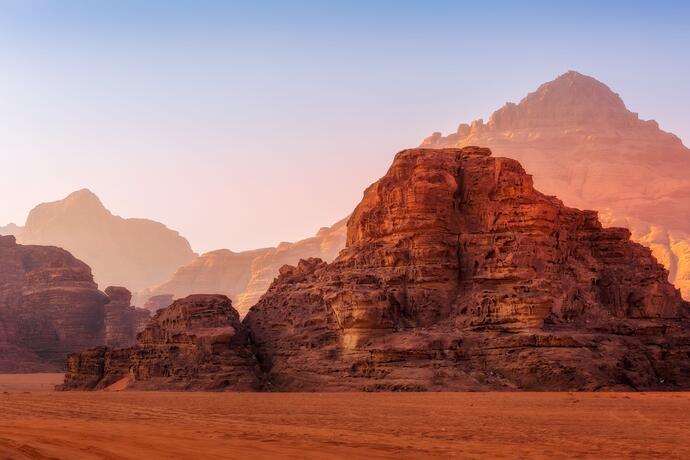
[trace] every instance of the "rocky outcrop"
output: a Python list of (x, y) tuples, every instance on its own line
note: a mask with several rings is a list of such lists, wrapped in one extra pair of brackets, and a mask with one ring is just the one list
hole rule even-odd
[(105, 327), (104, 344), (111, 347), (126, 347), (134, 345), (136, 341), (136, 335), (147, 326), (150, 316), (149, 310), (137, 308), (131, 305), (131, 300), (132, 296), (129, 290), (123, 287), (111, 287), (106, 288), (105, 293), (108, 297), (109, 301), (104, 308), (104, 323)]
[(595, 212), (566, 207), (556, 198), (538, 193), (518, 161), (493, 157), (488, 149), (470, 147), (463, 149), (417, 149), (400, 152), (386, 175), (369, 188), (348, 222), (347, 247), (331, 265), (314, 258), (281, 268), (280, 276), (244, 319), (265, 375), (266, 389), (295, 391), (532, 389), (539, 390), (651, 389), (690, 389), (690, 339), (689, 306), (667, 279), (668, 274), (645, 247), (630, 241), (628, 229), (602, 227)]
[(62, 368), (67, 353), (101, 344), (104, 340), (104, 305), (108, 300), (107, 296), (98, 290), (88, 266), (64, 250), (53, 247), (27, 246), (17, 245), (14, 236), (1, 236), (0, 241), (0, 348), (3, 356), (0, 360), (0, 372), (19, 372), (42, 371)]
[(248, 342), (248, 334), (231, 302), (227, 297), (219, 295), (193, 295), (175, 302), (168, 307), (158, 311), (144, 330), (138, 334), (136, 346), (129, 348), (115, 348), (99, 347), (85, 352), (72, 354), (68, 357), (65, 382), (61, 389), (92, 389), (105, 388), (117, 382), (131, 389), (223, 390), (245, 391), (258, 389), (256, 362)]
[(551, 82), (544, 84), (517, 104), (509, 103), (494, 113), (486, 124), (479, 119), (469, 124), (460, 124), (456, 132), (444, 137), (438, 132), (423, 141), (422, 147), (440, 148), (479, 145), (489, 147), (497, 155), (517, 159), (534, 178), (537, 188), (545, 193), (557, 195), (566, 205), (587, 209), (596, 209), (606, 216), (605, 225), (623, 224), (631, 229), (635, 240), (653, 249), (654, 253), (668, 268), (671, 282), (681, 289), (686, 299), (690, 299), (690, 266), (686, 263), (690, 244), (690, 179), (690, 150), (674, 135), (660, 130), (657, 122), (641, 120), (637, 114), (629, 111), (621, 98), (601, 82), (575, 72), (569, 72)]
[(167, 294), (179, 298), (190, 294), (217, 293), (229, 296), (242, 316), (266, 291), (282, 266), (286, 264), (296, 264), (301, 258), (318, 257), (331, 262), (345, 245), (346, 218), (331, 226), (323, 228), (313, 237), (293, 243), (282, 243), (276, 247), (240, 252), (225, 250), (213, 251), (202, 255), (187, 265), (179, 268), (170, 280), (158, 286), (140, 292), (137, 297), (137, 304), (145, 304), (151, 297)]
[(55, 371), (63, 368), (67, 353), (107, 343), (125, 345), (132, 344), (137, 330), (143, 328), (149, 317), (149, 312), (130, 306), (130, 292), (123, 288), (108, 288), (105, 293), (99, 291), (94, 281), (89, 267), (64, 250), (54, 247), (17, 245), (14, 236), (0, 236), (0, 372), (32, 372)]
[(115, 285), (138, 291), (143, 288), (163, 282), (180, 266), (190, 262), (195, 256), (186, 239), (159, 223), (144, 219), (127, 219), (111, 214), (93, 193), (85, 189), (73, 193), (63, 200), (39, 205), (30, 212), (25, 226), (16, 239), (22, 244), (51, 245), (63, 248), (91, 266), (96, 280), (101, 286)]

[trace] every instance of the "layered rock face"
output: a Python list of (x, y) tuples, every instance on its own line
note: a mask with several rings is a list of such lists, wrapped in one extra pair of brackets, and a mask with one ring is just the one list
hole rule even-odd
[(21, 372), (42, 371), (62, 368), (67, 353), (101, 344), (104, 339), (104, 306), (108, 299), (106, 295), (99, 291), (93, 280), (89, 267), (64, 250), (53, 247), (27, 246), (17, 245), (14, 236), (0, 236), (0, 347), (4, 351), (0, 363), (0, 372)]
[(458, 126), (457, 132), (446, 136), (436, 133), (424, 141), (422, 146), (436, 148), (482, 145), (491, 148), (496, 155), (517, 159), (534, 178), (537, 188), (545, 193), (557, 195), (568, 206), (601, 211), (605, 226), (621, 225), (630, 228), (635, 240), (651, 248), (656, 256), (669, 270), (670, 280), (681, 289), (686, 299), (690, 299), (690, 185), (690, 152), (675, 135), (660, 130), (657, 122), (640, 120), (636, 113), (628, 111), (622, 99), (605, 85), (592, 78), (571, 71), (551, 82), (544, 84), (517, 104), (509, 103), (492, 115), (487, 124), (480, 120)]
[(179, 268), (170, 280), (158, 286), (140, 292), (137, 297), (137, 304), (143, 304), (152, 297), (167, 294), (177, 298), (192, 294), (211, 293), (223, 294), (231, 298), (235, 306), (242, 316), (264, 294), (279, 271), (280, 267), (286, 264), (296, 264), (301, 258), (318, 257), (331, 262), (345, 245), (346, 223), (347, 219), (343, 219), (331, 227), (323, 228), (313, 237), (293, 243), (282, 243), (276, 247), (240, 252), (225, 250), (213, 251), (202, 255), (187, 265)]
[(630, 241), (628, 229), (602, 227), (595, 212), (568, 208), (558, 199), (538, 193), (518, 161), (492, 157), (488, 149), (470, 147), (463, 149), (417, 149), (400, 152), (386, 175), (369, 188), (348, 222), (347, 247), (331, 265), (316, 259), (303, 260), (295, 267), (283, 267), (277, 280), (244, 319), (266, 376), (267, 389), (296, 391), (525, 389), (562, 390), (690, 388), (690, 339), (689, 306), (667, 279), (668, 274), (645, 247)]
[(110, 213), (93, 193), (87, 190), (80, 190), (59, 201), (41, 204), (31, 211), (24, 228), (16, 237), (21, 244), (50, 245), (64, 248), (91, 266), (97, 282), (102, 286), (114, 285), (123, 286), (136, 291), (164, 281), (180, 266), (186, 264), (196, 256), (186, 239), (158, 222), (142, 219), (124, 219)]
[(68, 353), (107, 343), (127, 345), (133, 343), (137, 328), (142, 329), (149, 317), (149, 312), (131, 307), (129, 301), (132, 295), (124, 288), (108, 288), (105, 293), (99, 291), (94, 281), (89, 267), (64, 250), (54, 247), (17, 245), (14, 236), (0, 236), (0, 372), (26, 372), (53, 371), (62, 369)]
[(224, 390), (245, 391), (258, 389), (256, 362), (248, 342), (248, 335), (229, 299), (220, 295), (193, 295), (175, 302), (168, 307), (158, 311), (148, 325), (137, 337), (137, 344), (130, 348), (115, 348), (99, 347), (85, 352), (72, 354), (68, 357), (65, 383), (60, 389), (92, 389), (105, 388), (119, 382), (132, 389)]
[(131, 305), (132, 294), (125, 287), (111, 287), (106, 288), (105, 293), (109, 297), (109, 301), (104, 307), (104, 323), (105, 327), (104, 336), (104, 345), (114, 347), (126, 347), (134, 345), (136, 341), (136, 335), (146, 327), (150, 319), (150, 311), (145, 309), (137, 308)]

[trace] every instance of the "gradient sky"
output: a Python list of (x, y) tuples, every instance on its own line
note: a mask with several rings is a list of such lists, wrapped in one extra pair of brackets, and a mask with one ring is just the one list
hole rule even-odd
[(223, 247), (240, 250), (304, 238), (347, 215), (360, 199), (364, 188), (385, 173), (396, 151), (416, 145), (432, 131), (454, 131), (458, 123), (485, 117), (507, 101), (517, 101), (541, 84), (572, 68), (600, 79), (621, 95), (630, 109), (659, 122), (662, 128), (690, 142), (690, 6), (681, 2), (499, 2), (369, 1), (326, 2), (95, 1), (0, 1), (0, 223), (21, 222), (36, 203), (58, 199), (79, 188), (91, 188), (116, 215), (157, 219), (186, 236), (197, 252)]

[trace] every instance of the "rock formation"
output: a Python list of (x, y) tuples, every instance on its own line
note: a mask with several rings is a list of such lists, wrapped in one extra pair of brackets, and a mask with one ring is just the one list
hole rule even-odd
[(100, 347), (84, 352), (72, 354), (68, 359), (65, 382), (61, 389), (100, 389), (122, 381), (127, 388), (138, 389), (216, 390), (224, 389), (237, 391), (254, 390), (258, 388), (256, 362), (249, 345), (247, 332), (228, 298), (220, 295), (194, 295), (175, 302), (168, 307), (158, 311), (145, 329), (138, 334), (136, 347), (115, 349)]
[(690, 388), (690, 307), (667, 280), (667, 273), (646, 248), (629, 240), (630, 232), (622, 228), (603, 228), (594, 212), (565, 207), (557, 198), (538, 193), (518, 161), (493, 157), (488, 149), (470, 147), (463, 149), (417, 149), (400, 152), (386, 176), (368, 188), (348, 223), (347, 247), (331, 265), (314, 258), (281, 268), (279, 277), (245, 319), (269, 389), (297, 391), (382, 390), (475, 390), (529, 389), (542, 390), (659, 389)]
[(63, 249), (53, 247), (17, 245), (14, 236), (1, 236), (0, 241), (0, 372), (17, 372), (54, 371), (63, 367), (67, 353), (104, 344), (109, 336), (123, 338), (137, 327), (133, 322), (141, 323), (149, 312), (136, 312), (124, 298), (124, 291), (108, 288), (107, 295), (98, 290), (88, 266)]
[(486, 124), (479, 119), (469, 124), (460, 124), (456, 132), (444, 137), (439, 132), (426, 139), (421, 146), (437, 148), (481, 145), (490, 148), (497, 155), (517, 159), (534, 178), (537, 188), (545, 193), (557, 195), (566, 205), (586, 209), (595, 209), (601, 212), (604, 224), (629, 226), (635, 240), (650, 247), (669, 270), (670, 279), (690, 300), (690, 174), (690, 152), (675, 135), (660, 130), (656, 121), (644, 121), (627, 109), (622, 99), (605, 85), (592, 78), (571, 71), (540, 87), (517, 104), (509, 103), (494, 113)]
[(267, 248), (236, 253), (225, 249), (214, 251), (204, 254), (185, 266), (179, 268), (170, 280), (160, 285), (139, 293), (137, 303), (144, 304), (150, 297), (166, 294), (179, 298), (191, 294), (214, 293), (226, 295), (232, 299), (235, 306), (242, 316), (264, 294), (282, 266), (286, 264), (296, 264), (301, 258), (318, 257), (328, 261), (333, 260), (344, 246), (347, 219), (343, 219), (331, 227), (323, 228), (313, 237), (293, 243), (282, 243), (274, 248)]
[(186, 239), (158, 222), (142, 219), (124, 219), (110, 213), (93, 193), (87, 190), (80, 190), (59, 201), (41, 204), (31, 211), (24, 228), (18, 235), (17, 240), (23, 244), (50, 245), (64, 248), (91, 266), (96, 280), (102, 286), (114, 285), (125, 286), (131, 290), (139, 290), (159, 283), (171, 276), (178, 267), (191, 261), (195, 256)]
[(5, 349), (14, 348), (21, 351), (20, 355), (4, 354), (1, 372), (20, 372), (60, 368), (64, 363), (64, 358), (69, 352), (103, 343), (103, 307), (107, 299), (93, 281), (89, 267), (60, 248), (17, 245), (13, 236), (0, 237), (0, 342)]
[(150, 314), (149, 310), (138, 308), (131, 306), (131, 300), (132, 296), (129, 290), (123, 287), (111, 287), (106, 288), (105, 293), (109, 297), (109, 301), (104, 308), (104, 345), (112, 347), (126, 347), (134, 345), (136, 341), (136, 335), (147, 326), (150, 319)]

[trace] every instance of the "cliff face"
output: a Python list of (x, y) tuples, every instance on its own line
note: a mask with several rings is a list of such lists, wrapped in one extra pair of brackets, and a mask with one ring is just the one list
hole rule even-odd
[(486, 124), (481, 120), (459, 125), (457, 131), (445, 137), (438, 132), (423, 141), (422, 147), (441, 148), (480, 145), (490, 148), (496, 155), (517, 159), (534, 178), (537, 188), (545, 193), (556, 195), (568, 206), (601, 211), (605, 225), (622, 225), (630, 228), (635, 240), (651, 248), (668, 269), (671, 281), (690, 299), (690, 265), (686, 262), (690, 257), (690, 183), (690, 152), (675, 135), (660, 130), (657, 122), (640, 120), (636, 113), (628, 111), (622, 99), (605, 85), (592, 78), (573, 72), (569, 72), (551, 82), (544, 84), (517, 104), (509, 103), (494, 113)]
[(690, 383), (688, 306), (667, 279), (668, 274), (645, 247), (630, 241), (628, 229), (602, 227), (595, 212), (565, 207), (560, 200), (537, 192), (518, 161), (492, 157), (487, 149), (469, 147), (465, 149), (418, 149), (400, 152), (386, 176), (370, 187), (348, 222), (347, 247), (331, 265), (316, 259), (302, 260), (296, 267), (284, 266), (277, 281), (244, 318), (271, 388), (282, 390), (415, 390), (526, 389), (557, 390), (613, 388), (689, 388)]
[(17, 245), (14, 236), (0, 237), (0, 355), (0, 372), (23, 372), (44, 371), (62, 369), (67, 353), (107, 343), (117, 336), (116, 343), (131, 343), (134, 338), (135, 329), (148, 319), (148, 312), (137, 311), (127, 303), (129, 292), (122, 288), (108, 288), (105, 293), (98, 290), (88, 266), (60, 248), (52, 247)]
[(110, 286), (105, 290), (105, 294), (108, 296), (109, 300), (104, 307), (104, 345), (114, 347), (125, 347), (134, 345), (136, 341), (136, 335), (146, 327), (150, 319), (150, 311), (145, 309), (137, 308), (131, 305), (131, 300), (132, 296), (129, 290), (123, 287), (114, 287)]
[(105, 388), (114, 383), (134, 389), (220, 390), (225, 389), (237, 391), (258, 389), (256, 362), (249, 346), (246, 328), (240, 323), (239, 315), (227, 297), (218, 295), (195, 295), (177, 301), (157, 313), (143, 331), (138, 334), (136, 345), (130, 348), (114, 348), (99, 347), (85, 352), (72, 354), (68, 357), (65, 383), (60, 389), (92, 389)]
[(124, 219), (110, 213), (93, 193), (87, 190), (80, 190), (59, 201), (41, 204), (31, 211), (24, 228), (16, 237), (21, 244), (52, 245), (66, 249), (92, 267), (96, 280), (101, 286), (116, 285), (138, 290), (164, 281), (180, 266), (192, 260), (195, 256), (188, 242), (176, 232), (159, 223), (143, 219)]
[(137, 303), (143, 304), (152, 297), (168, 294), (178, 298), (192, 294), (213, 293), (223, 294), (231, 298), (242, 316), (265, 292), (283, 265), (297, 263), (301, 258), (318, 257), (328, 261), (333, 260), (344, 246), (346, 229), (346, 218), (331, 227), (322, 229), (313, 237), (293, 243), (282, 243), (274, 248), (267, 248), (236, 253), (228, 250), (219, 250), (204, 254), (188, 264), (179, 268), (170, 280), (158, 286), (139, 292)]
[(68, 252), (55, 247), (25, 246), (17, 245), (13, 236), (0, 237), (0, 345), (4, 350), (13, 349), (21, 353), (5, 354), (0, 361), (0, 372), (23, 372), (56, 369), (61, 367), (68, 352), (103, 343), (103, 309), (108, 297), (97, 289), (87, 265), (71, 256)]

